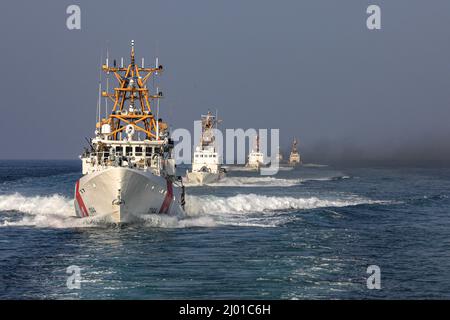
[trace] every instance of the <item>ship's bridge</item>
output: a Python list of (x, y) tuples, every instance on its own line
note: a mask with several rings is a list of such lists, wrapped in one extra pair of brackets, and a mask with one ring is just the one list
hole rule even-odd
[(101, 169), (110, 166), (123, 166), (140, 169), (150, 169), (159, 173), (161, 169), (171, 174), (175, 174), (175, 160), (170, 158), (170, 151), (173, 145), (173, 141), (168, 139), (167, 141), (161, 140), (127, 141), (100, 139), (93, 139), (94, 150), (85, 153), (81, 158), (83, 162), (83, 174)]

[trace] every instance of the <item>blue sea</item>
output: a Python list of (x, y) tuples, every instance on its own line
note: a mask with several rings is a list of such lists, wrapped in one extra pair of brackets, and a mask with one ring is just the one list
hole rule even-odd
[[(79, 161), (0, 161), (0, 299), (387, 299), (450, 298), (450, 169), (434, 168), (339, 168), (328, 166), (308, 165), (281, 171), (276, 176), (265, 176), (241, 170), (229, 170), (227, 179), (214, 185), (203, 187), (188, 186), (186, 213), (184, 217), (156, 216), (125, 226), (116, 226), (100, 221), (74, 218), (73, 199), (74, 182), (81, 176)], [(380, 289), (367, 289), (367, 267), (374, 264), (380, 268)], [(80, 289), (67, 287), (69, 265), (80, 269)]]

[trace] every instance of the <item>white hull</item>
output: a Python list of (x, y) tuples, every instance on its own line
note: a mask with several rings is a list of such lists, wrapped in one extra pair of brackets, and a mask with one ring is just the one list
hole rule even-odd
[(187, 183), (202, 185), (216, 182), (223, 178), (224, 178), (225, 174), (223, 173), (198, 172), (187, 172), (186, 177)]
[(255, 170), (258, 171), (261, 167), (261, 166), (258, 162), (257, 164), (251, 163), (253, 164), (247, 163), (245, 167), (251, 170)]
[(294, 152), (290, 154), (289, 163), (289, 164), (294, 166), (297, 165), (301, 164), (301, 158), (298, 152)]
[(262, 168), (268, 167), (268, 165), (264, 164), (261, 162), (250, 162), (246, 164), (245, 167), (252, 171), (258, 171)]
[(183, 210), (181, 206), (181, 192), (180, 188), (173, 185), (172, 182), (163, 177), (155, 175), (149, 171), (145, 171), (122, 167), (113, 167), (88, 174), (84, 176), (76, 183), (75, 192), (75, 206), (77, 216), (82, 217), (101, 215), (110, 215), (113, 221), (117, 223), (130, 222), (134, 220), (136, 216), (151, 214), (182, 214)]

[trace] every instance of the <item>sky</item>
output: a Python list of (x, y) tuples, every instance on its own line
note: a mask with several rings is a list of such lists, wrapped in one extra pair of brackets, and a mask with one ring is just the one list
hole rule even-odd
[[(218, 109), (223, 128), (279, 128), (282, 150), (287, 154), (293, 136), (299, 137), (301, 152), (306, 162), (325, 163), (393, 163), (413, 165), (450, 164), (450, 0), (420, 1), (415, 0), (375, 1), (350, 0), (242, 1), (233, 0), (221, 1), (136, 1), (17, 0), (0, 2), (0, 39), (1, 47), (0, 112), (0, 159), (76, 159), (85, 145), (85, 137), (93, 135), (95, 120), (100, 61), (108, 46), (111, 58), (128, 57), (130, 40), (135, 39), (138, 62), (143, 55), (148, 63), (158, 56), (166, 71), (159, 81), (166, 97), (161, 102), (161, 115), (172, 127), (193, 130), (193, 122), (208, 110)], [(69, 30), (66, 26), (66, 9), (71, 3), (81, 7), (81, 30)], [(371, 3), (381, 7), (381, 30), (368, 30), (366, 26), (367, 8)]]

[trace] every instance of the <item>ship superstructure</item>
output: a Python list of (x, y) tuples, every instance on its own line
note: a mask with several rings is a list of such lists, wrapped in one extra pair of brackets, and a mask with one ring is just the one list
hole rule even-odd
[(196, 148), (194, 152), (191, 171), (187, 171), (186, 176), (187, 182), (201, 185), (216, 182), (225, 176), (225, 170), (221, 166), (221, 155), (217, 152), (214, 131), (220, 121), (210, 111), (205, 115), (201, 115), (201, 120), (202, 130), (199, 144)]
[(294, 138), (292, 145), (292, 147), (289, 159), (289, 164), (294, 166), (302, 163), (302, 161), (299, 153), (297, 149), (297, 146), (298, 142), (296, 138)]
[(143, 58), (141, 67), (135, 61), (134, 41), (131, 42), (130, 64), (124, 67), (123, 62), (118, 67), (115, 60), (112, 67), (107, 59), (101, 69), (108, 75), (113, 75), (119, 84), (111, 92), (99, 90), (101, 96), (112, 101), (113, 105), (111, 112), (101, 119), (99, 97), (95, 136), (90, 141), (90, 147), (81, 156), (83, 176), (75, 184), (75, 205), (77, 216), (82, 217), (97, 215), (111, 216), (113, 222), (128, 222), (139, 216), (149, 214), (182, 214), (184, 205), (184, 189), (180, 178), (176, 176), (175, 161), (172, 157), (173, 141), (169, 138), (168, 125), (153, 114), (153, 104), (157, 104), (157, 115), (159, 111), (159, 100), (164, 95), (157, 89), (152, 94), (147, 86), (148, 80), (162, 72), (164, 68), (157, 63), (151, 67), (145, 67)]
[(251, 151), (248, 156), (248, 160), (246, 166), (247, 167), (258, 170), (260, 169), (260, 167), (264, 166), (264, 154), (260, 151), (259, 140), (259, 135), (256, 135), (254, 145)]

